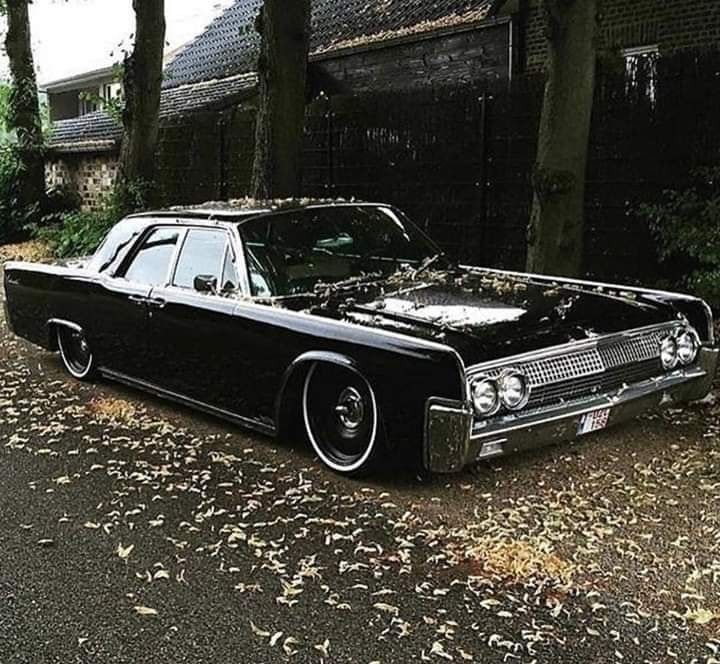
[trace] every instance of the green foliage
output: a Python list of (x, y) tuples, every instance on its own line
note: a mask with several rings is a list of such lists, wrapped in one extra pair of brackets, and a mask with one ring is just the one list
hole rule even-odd
[(9, 126), (9, 118), (12, 87), (6, 83), (0, 83), (0, 130), (3, 140), (11, 130)]
[(110, 197), (111, 204), (119, 215), (121, 217), (136, 212), (141, 211), (149, 207), (157, 192), (157, 188), (155, 183), (139, 179), (129, 180), (125, 180), (120, 176)]
[(0, 144), (0, 244), (15, 241), (21, 238), (25, 228), (30, 221), (37, 217), (39, 210), (37, 205), (28, 207), (20, 205), (18, 199), (17, 185), (18, 179), (21, 175), (21, 167), (15, 147), (5, 144)]
[(65, 213), (59, 226), (40, 226), (35, 233), (36, 238), (46, 241), (51, 247), (54, 255), (60, 258), (92, 254), (100, 243), (110, 228), (118, 221), (107, 208), (94, 212), (84, 212), (80, 211)]
[(641, 206), (640, 213), (649, 223), (652, 233), (658, 242), (661, 260), (686, 262), (689, 268), (682, 280), (684, 286), (706, 300), (715, 308), (720, 307), (720, 167), (699, 169), (693, 172), (691, 186), (682, 190), (665, 192), (663, 201), (657, 204)]
[[(118, 125), (122, 125), (125, 106), (125, 99), (121, 92), (119, 96), (108, 99), (95, 92), (80, 92), (80, 99), (92, 103), (96, 109), (102, 110), (110, 116)], [(124, 75), (124, 66), (116, 63), (113, 67), (112, 81), (118, 83), (122, 83)]]
[(74, 211), (57, 214), (44, 218), (42, 225), (34, 228), (33, 233), (36, 238), (46, 241), (50, 245), (55, 256), (60, 258), (89, 255), (94, 252), (109, 230), (122, 218), (128, 214), (145, 208), (148, 186), (139, 181), (116, 186), (115, 190), (105, 198), (98, 210), (92, 211)]

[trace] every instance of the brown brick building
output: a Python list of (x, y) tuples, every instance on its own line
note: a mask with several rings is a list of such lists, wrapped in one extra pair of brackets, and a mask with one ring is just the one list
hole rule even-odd
[[(599, 0), (600, 49), (607, 55), (621, 55), (625, 49), (657, 49), (662, 57), (681, 51), (717, 49), (720, 44), (720, 2), (716, 0)], [(517, 23), (521, 42), (518, 46), (523, 62), (528, 72), (542, 71), (546, 55), (542, 0), (507, 0), (499, 13), (512, 15)]]

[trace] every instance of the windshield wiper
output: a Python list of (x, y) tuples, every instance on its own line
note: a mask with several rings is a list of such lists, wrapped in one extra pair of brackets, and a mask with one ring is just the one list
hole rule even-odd
[(422, 264), (415, 270), (413, 272), (413, 278), (415, 278), (422, 273), (426, 271), (442, 259), (445, 258), (445, 254), (441, 252), (437, 254), (424, 260)]

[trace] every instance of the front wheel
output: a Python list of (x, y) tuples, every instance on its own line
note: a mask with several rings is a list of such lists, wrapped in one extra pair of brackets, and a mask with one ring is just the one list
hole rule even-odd
[(381, 453), (381, 431), (379, 411), (374, 393), (368, 382), (358, 373), (352, 369), (329, 364), (316, 363), (310, 369), (305, 380), (303, 392), (303, 417), (307, 435), (314, 450), (324, 464), (336, 472), (352, 476), (367, 474), (375, 465)]
[(57, 342), (63, 364), (68, 373), (78, 380), (87, 380), (92, 377), (94, 369), (94, 358), (84, 333), (78, 329), (72, 328), (65, 326), (57, 326)]

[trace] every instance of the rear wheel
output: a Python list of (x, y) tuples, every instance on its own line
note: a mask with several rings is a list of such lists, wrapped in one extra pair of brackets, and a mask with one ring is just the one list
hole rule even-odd
[(58, 346), (62, 360), (66, 370), (75, 378), (79, 380), (86, 380), (92, 377), (94, 366), (94, 357), (86, 338), (83, 332), (79, 330), (65, 326), (57, 326), (57, 338)]
[(339, 473), (355, 476), (369, 472), (377, 462), (381, 449), (380, 419), (375, 395), (369, 383), (358, 373), (351, 369), (330, 364), (316, 363), (310, 369), (305, 380), (303, 392), (303, 417), (307, 435), (315, 452), (327, 466)]

